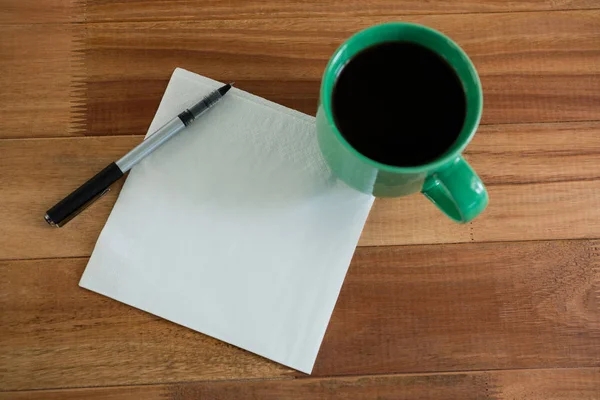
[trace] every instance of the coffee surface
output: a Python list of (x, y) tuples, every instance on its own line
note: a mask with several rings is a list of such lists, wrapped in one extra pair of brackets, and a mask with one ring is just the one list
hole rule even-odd
[(441, 56), (421, 45), (409, 42), (396, 41), (382, 43), (363, 50), (350, 60), (342, 69), (335, 83), (332, 100), (333, 116), (338, 129), (351, 146), (367, 157), (379, 162), (393, 166), (408, 167), (426, 164), (443, 155), (456, 141), (464, 124), (466, 112), (466, 99), (462, 84), (454, 69)]

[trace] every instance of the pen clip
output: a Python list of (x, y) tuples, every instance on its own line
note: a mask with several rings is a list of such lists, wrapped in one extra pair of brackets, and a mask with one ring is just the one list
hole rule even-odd
[(78, 209), (58, 224), (55, 224), (56, 227), (61, 227), (63, 226), (76, 216), (78, 215), (110, 191), (110, 187), (108, 187), (92, 198)]

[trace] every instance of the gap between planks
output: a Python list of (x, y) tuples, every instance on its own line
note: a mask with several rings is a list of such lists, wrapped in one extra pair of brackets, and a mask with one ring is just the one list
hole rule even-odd
[[(582, 242), (600, 240), (600, 237), (592, 237), (588, 238), (570, 238), (562, 239), (558, 238), (552, 239), (498, 240), (482, 241), (456, 242), (433, 243), (415, 244), (395, 244), (373, 245), (357, 245), (357, 249), (366, 250), (380, 248), (411, 247), (438, 247), (442, 245), (460, 246), (461, 245), (472, 245), (474, 244), (481, 245), (501, 243), (509, 243), (513, 244), (524, 243), (547, 242)], [(0, 258), (0, 263), (5, 262), (22, 262), (39, 261), (68, 260), (84, 260), (89, 259), (91, 255), (86, 256), (72, 256), (56, 257), (22, 258)], [(520, 368), (523, 369), (541, 369), (539, 368)], [(463, 372), (471, 372), (473, 371), (467, 370)], [(480, 370), (484, 372), (488, 370)]]
[(0, 393), (38, 392), (49, 391), (75, 390), (86, 389), (113, 389), (137, 387), (168, 386), (176, 385), (195, 384), (243, 383), (264, 382), (273, 382), (310, 381), (316, 382), (340, 378), (375, 378), (398, 377), (416, 377), (436, 375), (443, 376), (448, 376), (464, 374), (481, 374), (486, 373), (535, 371), (539, 372), (552, 371), (562, 371), (597, 370), (600, 372), (600, 368), (596, 365), (589, 366), (567, 367), (553, 367), (537, 368), (533, 367), (517, 368), (505, 368), (473, 370), (437, 371), (430, 371), (410, 373), (358, 374), (323, 375), (315, 376), (310, 375), (300, 376), (291, 376), (287, 378), (277, 377), (253, 378), (239, 378), (212, 380), (208, 379), (175, 381), (166, 383), (148, 383), (98, 386), (100, 385), (79, 386), (31, 389), (4, 390), (0, 389)]

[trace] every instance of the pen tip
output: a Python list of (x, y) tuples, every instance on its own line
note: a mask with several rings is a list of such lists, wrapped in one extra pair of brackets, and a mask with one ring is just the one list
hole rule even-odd
[(218, 90), (221, 95), (222, 96), (230, 90), (232, 86), (232, 84), (227, 84), (218, 89)]

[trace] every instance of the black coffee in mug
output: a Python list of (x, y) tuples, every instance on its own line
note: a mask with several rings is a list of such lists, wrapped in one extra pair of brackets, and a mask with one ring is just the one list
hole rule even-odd
[(351, 59), (341, 70), (335, 84), (332, 97), (332, 106), (334, 121), (342, 135), (358, 152), (371, 159), (390, 166), (408, 167), (426, 164), (436, 159), (446, 152), (457, 139), (463, 127), (466, 114), (466, 96), (460, 80), (453, 68), (441, 56), (419, 44), (402, 41), (390, 41), (366, 48)]

